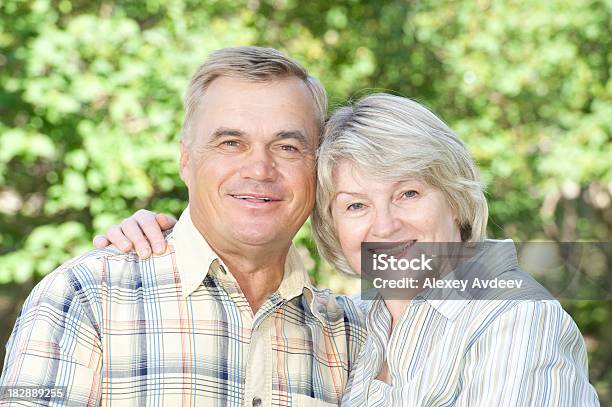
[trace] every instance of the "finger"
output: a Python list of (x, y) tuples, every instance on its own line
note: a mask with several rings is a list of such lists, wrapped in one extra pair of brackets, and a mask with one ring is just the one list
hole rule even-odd
[(132, 243), (124, 234), (122, 230), (120, 225), (112, 225), (107, 232), (106, 239), (112, 244), (119, 248), (121, 251), (126, 252), (130, 251), (132, 247)]
[(121, 228), (126, 237), (131, 241), (139, 257), (143, 259), (148, 258), (151, 253), (151, 248), (147, 239), (144, 235), (138, 223), (131, 217), (124, 220), (121, 224)]
[(135, 220), (149, 242), (156, 254), (160, 254), (164, 252), (166, 248), (166, 242), (156, 218), (156, 214), (150, 211), (140, 210), (132, 218)]
[(167, 230), (173, 227), (177, 222), (177, 221), (174, 217), (161, 213), (156, 214), (156, 219), (159, 224), (160, 225), (162, 230)]
[(95, 248), (101, 249), (106, 247), (110, 244), (109, 240), (105, 237), (101, 235), (96, 235), (93, 240), (93, 244)]

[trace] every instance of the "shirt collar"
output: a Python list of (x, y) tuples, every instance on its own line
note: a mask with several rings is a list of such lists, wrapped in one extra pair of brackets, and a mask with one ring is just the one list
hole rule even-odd
[[(461, 271), (466, 274), (471, 269), (476, 267), (479, 274), (483, 277), (493, 277), (518, 267), (518, 261), (516, 249), (514, 243), (511, 239), (499, 240), (488, 239), (482, 242), (482, 250), (466, 263), (466, 268)], [(410, 305), (417, 304), (425, 302), (436, 311), (449, 320), (455, 320), (470, 301), (471, 297), (453, 289), (449, 290), (436, 290), (436, 299), (431, 298), (432, 291), (416, 296), (412, 301)], [(380, 312), (381, 308), (387, 312), (380, 294), (376, 294), (373, 304), (368, 311), (368, 315)], [(439, 297), (442, 292), (442, 298)]]
[[(516, 248), (512, 239), (497, 240), (491, 239), (487, 239), (482, 243), (483, 247), (470, 261), (466, 263), (466, 267), (462, 272), (467, 274), (472, 268), (476, 267), (478, 272), (481, 277), (491, 277), (499, 275), (504, 272), (518, 267), (518, 262)], [(442, 299), (433, 299), (421, 298), (420, 301), (425, 301), (433, 308), (449, 320), (454, 320), (458, 316), (469, 301), (471, 297), (462, 295), (458, 290), (449, 290)]]
[[(196, 290), (211, 270), (213, 263), (219, 265), (217, 277), (221, 279), (231, 281), (237, 284), (232, 274), (227, 272), (228, 268), (213, 250), (193, 223), (190, 214), (189, 205), (182, 213), (169, 238), (175, 252), (176, 263), (181, 283), (182, 297), (186, 298)], [(309, 291), (309, 303), (314, 314), (318, 311), (312, 307), (314, 296), (312, 285), (300, 254), (295, 246), (291, 245), (286, 259), (283, 279), (277, 292), (281, 297), (287, 301)]]
[(304, 264), (303, 259), (296, 247), (292, 244), (288, 252), (285, 265), (284, 276), (278, 291), (279, 295), (286, 300), (289, 300), (303, 294), (306, 290), (313, 296), (313, 287), (309, 276)]
[(183, 298), (187, 297), (197, 289), (209, 272), (211, 264), (216, 260), (220, 262), (222, 261), (212, 249), (193, 223), (190, 216), (189, 205), (183, 212), (174, 227), (169, 239), (175, 251), (175, 259), (181, 283), (181, 289)]

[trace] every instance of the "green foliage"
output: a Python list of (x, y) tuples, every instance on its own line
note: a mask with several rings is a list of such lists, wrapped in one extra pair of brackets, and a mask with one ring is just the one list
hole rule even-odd
[[(460, 1), (424, 0), (420, 2), (353, 0), (299, 2), (295, 0), (171, 0), (121, 1), (102, 3), (79, 0), (2, 0), (0, 12), (0, 283), (34, 282), (62, 262), (90, 247), (90, 237), (142, 207), (178, 214), (187, 200), (186, 190), (177, 173), (178, 136), (182, 119), (182, 95), (191, 74), (211, 50), (227, 46), (252, 44), (276, 46), (301, 61), (328, 87), (332, 108), (371, 90), (390, 91), (424, 102), (449, 123), (467, 143), (482, 170), (491, 207), (490, 236), (524, 240), (542, 238), (557, 240), (610, 240), (612, 221), (612, 160), (611, 3), (607, 1)], [(593, 375), (603, 400), (612, 400), (611, 352), (603, 347), (611, 341), (612, 311), (610, 303), (567, 304), (588, 340)], [(318, 256), (306, 224), (295, 240), (310, 260), (311, 275), (319, 284), (342, 288), (343, 283)]]

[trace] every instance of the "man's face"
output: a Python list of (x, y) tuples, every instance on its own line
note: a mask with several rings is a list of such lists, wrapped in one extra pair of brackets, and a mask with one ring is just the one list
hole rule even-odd
[(226, 246), (231, 247), (258, 246), (281, 249), (288, 247), (293, 237), (313, 209), (315, 192), (315, 154), (319, 133), (312, 96), (304, 83), (296, 77), (261, 83), (222, 77), (213, 81), (204, 93), (189, 140), (181, 144), (181, 175), (188, 187), (191, 213), (195, 223), (214, 247)]

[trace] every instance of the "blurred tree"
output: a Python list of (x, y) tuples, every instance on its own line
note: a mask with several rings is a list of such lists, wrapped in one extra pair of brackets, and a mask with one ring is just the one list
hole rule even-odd
[[(304, 63), (328, 87), (332, 108), (372, 90), (391, 91), (424, 102), (449, 123), (467, 143), (482, 169), (491, 209), (490, 236), (516, 239), (589, 240), (610, 241), (612, 226), (612, 127), (611, 37), (612, 5), (609, 1), (533, 0), (511, 1), (396, 1), (348, 0), (299, 2), (295, 0), (161, 0), (98, 2), (78, 0), (3, 0), (0, 6), (0, 278), (0, 308), (7, 316), (3, 323), (6, 339), (21, 301), (35, 282), (66, 259), (90, 248), (90, 237), (141, 207), (178, 214), (188, 197), (177, 172), (177, 141), (182, 118), (181, 96), (193, 71), (212, 49), (243, 44), (274, 45)], [(612, 399), (612, 352), (606, 347), (612, 339), (612, 305), (608, 302), (577, 302), (565, 304), (587, 337), (592, 375), (604, 404)], [(341, 290), (345, 282), (319, 259), (306, 224), (295, 240), (309, 258), (313, 280)]]

